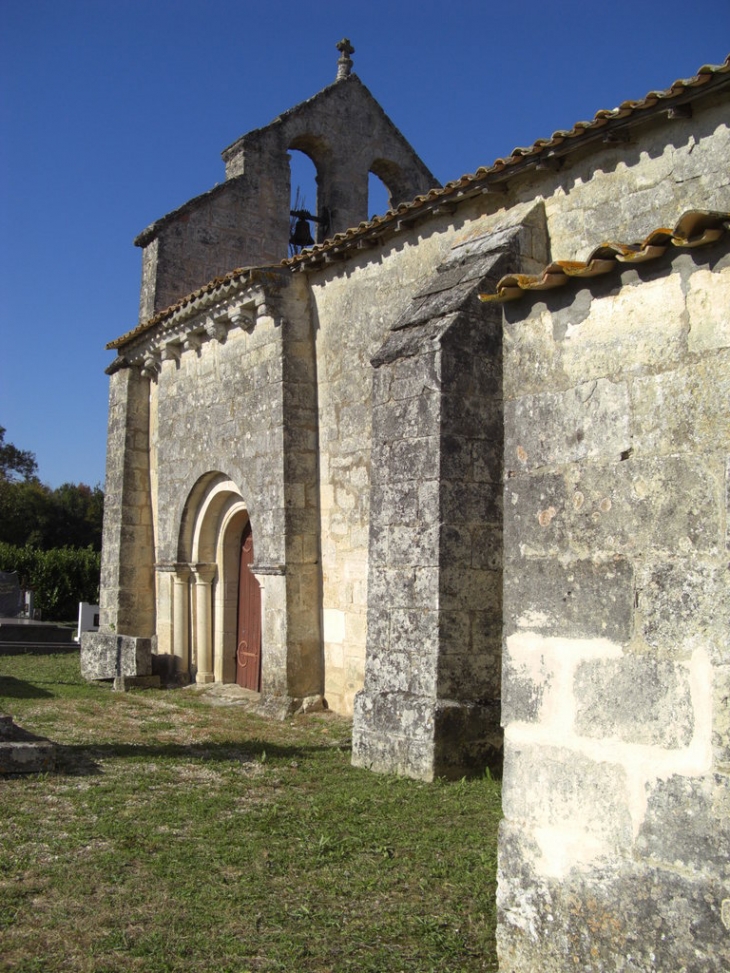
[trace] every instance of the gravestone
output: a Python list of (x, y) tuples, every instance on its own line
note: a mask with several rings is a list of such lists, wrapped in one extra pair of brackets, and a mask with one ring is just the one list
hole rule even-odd
[(0, 617), (14, 617), (18, 615), (20, 608), (20, 588), (17, 572), (0, 572)]

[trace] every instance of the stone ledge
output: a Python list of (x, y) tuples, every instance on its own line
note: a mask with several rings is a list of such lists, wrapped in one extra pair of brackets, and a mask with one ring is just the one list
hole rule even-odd
[(55, 764), (55, 745), (46, 739), (37, 737), (33, 734), (17, 726), (9, 716), (0, 716), (0, 775), (43, 773), (53, 771)]
[(160, 688), (161, 684), (159, 675), (137, 676), (126, 676), (122, 675), (114, 678), (113, 689), (117, 691), (125, 692), (131, 689), (139, 689)]

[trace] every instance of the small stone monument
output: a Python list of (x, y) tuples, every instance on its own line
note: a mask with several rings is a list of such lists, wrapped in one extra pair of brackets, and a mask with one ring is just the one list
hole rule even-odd
[(18, 576), (17, 572), (0, 572), (0, 617), (4, 617), (8, 618), (15, 617), (19, 614), (21, 602), (21, 597)]

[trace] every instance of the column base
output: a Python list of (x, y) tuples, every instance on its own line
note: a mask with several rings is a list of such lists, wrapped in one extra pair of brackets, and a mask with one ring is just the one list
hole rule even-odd
[(383, 773), (393, 773), (429, 781), (439, 777), (452, 779), (483, 774), (487, 769), (496, 774), (501, 774), (503, 733), (499, 724), (500, 708), (498, 702), (493, 705), (419, 697), (406, 693), (368, 693), (361, 691), (355, 696), (352, 765)]
[(196, 675), (195, 680), (196, 684), (209, 684), (215, 682), (215, 677), (214, 673), (210, 672), (202, 672), (198, 671)]

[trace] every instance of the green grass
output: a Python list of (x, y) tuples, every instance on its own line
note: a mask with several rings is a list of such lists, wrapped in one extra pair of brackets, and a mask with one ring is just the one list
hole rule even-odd
[(269, 724), (234, 706), (214, 706), (194, 690), (118, 693), (80, 679), (77, 653), (0, 656), (0, 712), (10, 713), (20, 726), (59, 743), (58, 771), (52, 775), (0, 779), (0, 969), (26, 973), (62, 971), (172, 973), (271, 971), (387, 973), (467, 973), (496, 970), (494, 942), (497, 823), (500, 815), (499, 784), (489, 779), (427, 784), (373, 774), (350, 767), (350, 723), (328, 714)]

